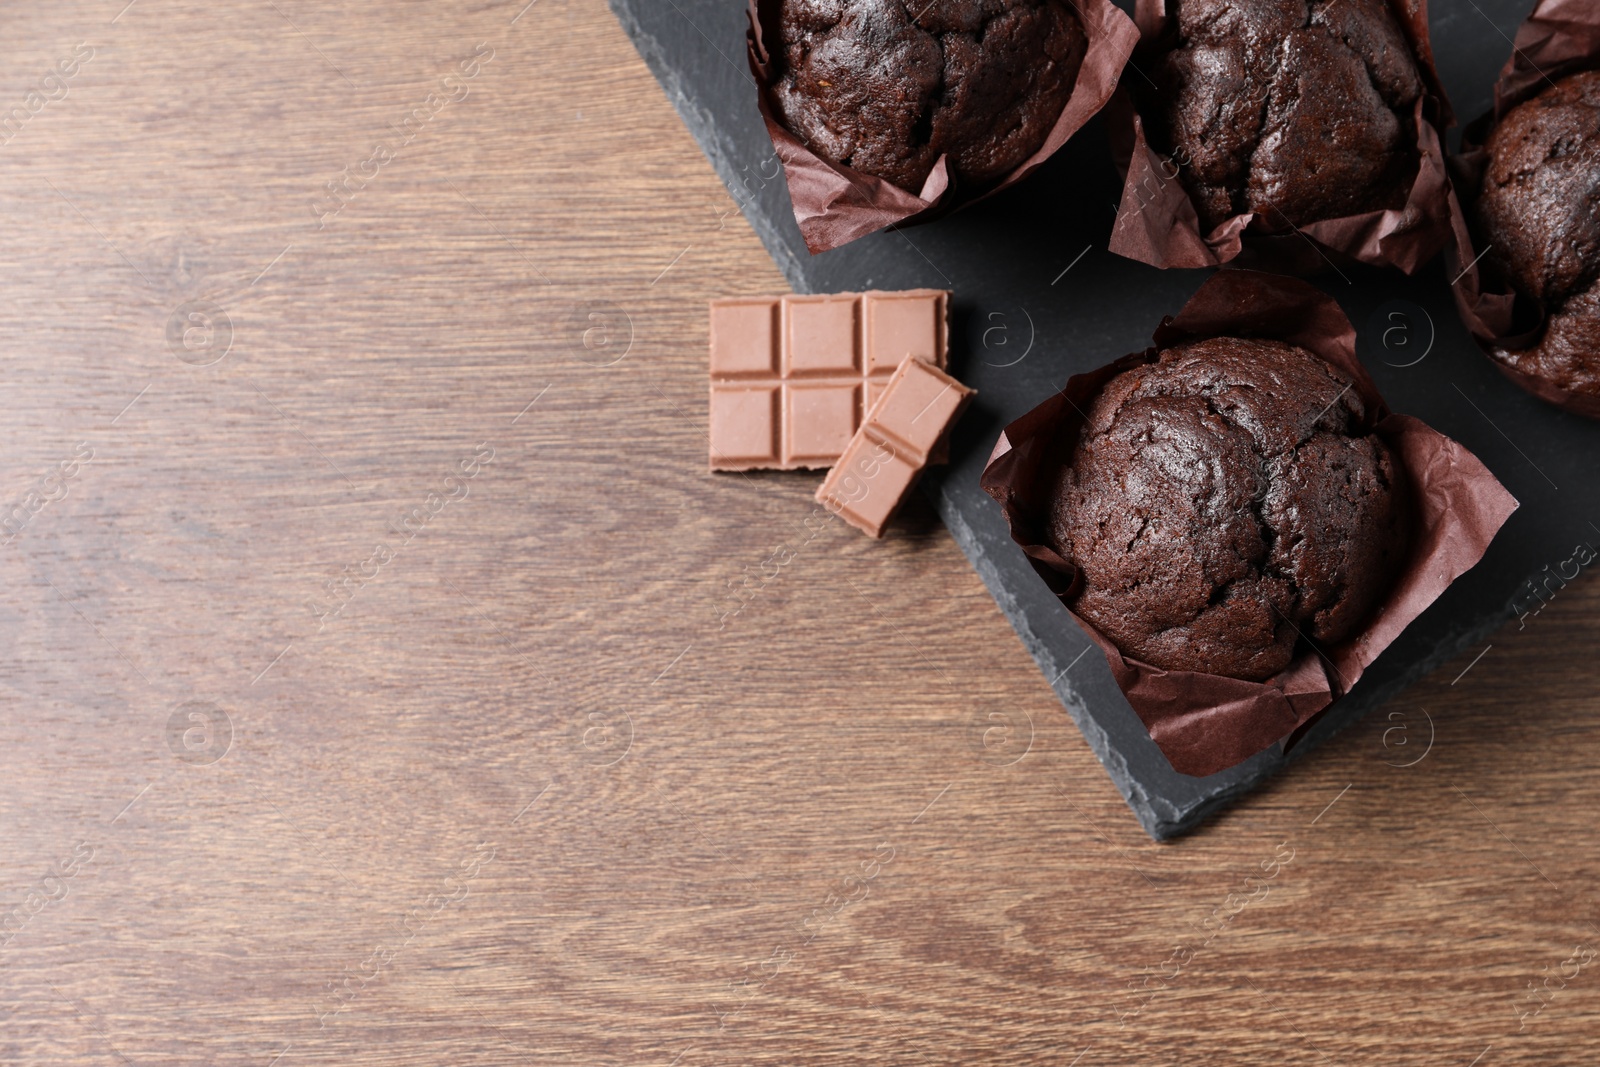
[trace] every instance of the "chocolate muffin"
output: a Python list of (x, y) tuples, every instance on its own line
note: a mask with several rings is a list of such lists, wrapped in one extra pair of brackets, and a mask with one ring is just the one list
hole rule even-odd
[(819, 155), (917, 193), (942, 153), (955, 183), (981, 186), (998, 181), (1041, 147), (1066, 106), (1087, 46), (1082, 27), (1066, 0), (784, 0), (780, 9), (781, 39), (773, 54), (778, 75), (773, 91), (782, 123)]
[(1542, 336), (1532, 348), (1518, 351), (1497, 350), (1497, 356), (1515, 368), (1570, 391), (1600, 395), (1600, 70), (1570, 76), (1510, 111), (1492, 132), (1484, 148), (1490, 160), (1476, 207), (1476, 231), (1488, 265), (1522, 296), (1542, 307), (1547, 317)]
[(1419, 166), (1413, 108), (1424, 90), (1409, 42), (1385, 0), (1168, 0), (1176, 31), (1154, 74), (1158, 86), (1144, 110), (1155, 148), (1170, 153), (1208, 231), (1234, 215), (1253, 212), (1278, 227), (1404, 206)]
[(1079, 566), (1082, 582), (1072, 607), (1130, 657), (1160, 668), (1265, 680), (1288, 667), (1302, 637), (1323, 648), (1353, 635), (1369, 617), (1408, 554), (1411, 519), (1409, 486), (1398, 458), (1370, 429), (1371, 415), (1350, 381), (1313, 353), (1280, 341), (1217, 337), (1163, 350), (1158, 361), (1126, 371), (1109, 382), (1089, 410), (1069, 462), (1058, 474), (1048, 536), (1055, 549)]

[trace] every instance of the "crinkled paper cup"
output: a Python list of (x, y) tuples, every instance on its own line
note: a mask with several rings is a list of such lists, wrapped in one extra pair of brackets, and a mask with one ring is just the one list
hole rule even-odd
[(1139, 34), (1132, 21), (1108, 0), (1071, 0), (1087, 38), (1087, 48), (1067, 103), (1041, 148), (997, 183), (969, 195), (952, 184), (944, 156), (939, 158), (921, 190), (908, 191), (877, 177), (822, 159), (778, 121), (771, 90), (778, 66), (765, 45), (764, 36), (776, 31), (780, 0), (751, 0), (749, 10), (748, 59), (757, 83), (759, 104), (778, 157), (783, 163), (796, 221), (809, 250), (814, 254), (833, 249), (890, 226), (927, 222), (1019, 183), (1054, 154), (1103, 107), (1111, 97)]
[(1465, 131), (1461, 153), (1450, 160), (1453, 182), (1451, 201), (1452, 242), (1446, 249), (1446, 262), (1456, 303), (1464, 323), (1501, 372), (1526, 391), (1554, 405), (1590, 418), (1600, 419), (1600, 395), (1572, 391), (1518, 369), (1507, 353), (1536, 344), (1544, 328), (1544, 309), (1518, 297), (1508, 284), (1486, 269), (1475, 243), (1463, 204), (1475, 202), (1489, 161), (1483, 147), (1495, 124), (1514, 107), (1531, 98), (1563, 76), (1600, 67), (1600, 4), (1592, 0), (1542, 0), (1518, 30), (1514, 49), (1496, 83), (1493, 110), (1473, 122)]
[[(1069, 380), (1062, 390), (1005, 428), (983, 474), (982, 486), (1003, 509), (1014, 540), (1075, 620), (1104, 653), (1119, 687), (1161, 751), (1180, 774), (1201, 777), (1219, 772), (1277, 744), (1287, 749), (1305, 726), (1353, 686), (1365, 670), (1456, 578), (1475, 566), (1517, 503), (1472, 452), (1413, 417), (1391, 414), (1356, 356), (1354, 328), (1335, 302), (1303, 281), (1244, 270), (1225, 270), (1208, 280), (1175, 318), (1165, 320), (1155, 333), (1153, 347)], [(1123, 655), (1109, 639), (1070, 609), (1079, 587), (1078, 569), (1049, 544), (1046, 534), (1055, 475), (1070, 458), (1088, 407), (1107, 382), (1127, 369), (1156, 360), (1162, 349), (1219, 335), (1276, 339), (1308, 349), (1349, 377), (1371, 412), (1372, 430), (1394, 450), (1410, 478), (1417, 516), (1412, 551), (1386, 597), (1359, 632), (1337, 645), (1316, 651), (1302, 646), (1287, 670), (1262, 683), (1207, 673), (1163, 670)]]
[[(1450, 227), (1447, 170), (1439, 131), (1452, 123), (1451, 113), (1433, 64), (1425, 0), (1390, 0), (1393, 11), (1410, 44), (1426, 90), (1413, 111), (1419, 166), (1404, 207), (1314, 221), (1293, 227), (1286, 218), (1247, 213), (1229, 218), (1209, 232), (1202, 232), (1199, 213), (1183, 183), (1180, 163), (1159, 153), (1148, 141), (1136, 98), (1146, 87), (1141, 78), (1128, 77), (1106, 112), (1116, 160), (1125, 180), (1110, 251), (1162, 268), (1214, 267), (1229, 263), (1297, 274), (1310, 274), (1351, 261), (1414, 272), (1449, 243)], [(1129, 69), (1146, 69), (1160, 55), (1171, 27), (1164, 0), (1137, 0), (1135, 15), (1142, 37)]]

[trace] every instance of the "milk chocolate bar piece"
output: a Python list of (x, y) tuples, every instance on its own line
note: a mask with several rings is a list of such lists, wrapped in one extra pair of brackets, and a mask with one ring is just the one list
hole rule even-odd
[(899, 507), (948, 431), (975, 393), (940, 370), (912, 357), (905, 359), (886, 385), (885, 390), (818, 490), (815, 499), (872, 537), (881, 537), (888, 520)]
[(827, 468), (833, 466), (902, 361), (910, 356), (942, 368), (946, 364), (948, 292), (940, 290), (905, 291), (719, 300), (712, 302), (710, 320), (710, 465), (712, 470)]

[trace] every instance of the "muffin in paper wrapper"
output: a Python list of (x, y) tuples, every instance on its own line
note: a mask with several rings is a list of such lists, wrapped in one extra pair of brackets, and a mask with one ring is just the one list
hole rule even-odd
[(1199, 212), (1183, 182), (1180, 164), (1148, 143), (1137, 99), (1149, 87), (1142, 73), (1162, 51), (1171, 27), (1165, 0), (1136, 0), (1135, 17), (1142, 37), (1121, 87), (1106, 111), (1117, 166), (1125, 178), (1122, 197), (1110, 243), (1112, 252), (1162, 268), (1234, 265), (1306, 275), (1353, 261), (1413, 273), (1449, 243), (1450, 228), (1447, 169), (1439, 131), (1452, 125), (1452, 115), (1432, 60), (1426, 0), (1389, 0), (1394, 16), (1409, 42), (1425, 89), (1413, 112), (1419, 165), (1404, 206), (1292, 225), (1280, 214), (1243, 213), (1229, 218), (1208, 233), (1202, 232)]
[[(1199, 778), (1222, 771), (1276, 744), (1288, 749), (1310, 722), (1353, 686), (1365, 670), (1454, 580), (1474, 566), (1518, 503), (1470, 451), (1411, 416), (1391, 414), (1355, 354), (1355, 330), (1336, 302), (1303, 281), (1232, 268), (1213, 275), (1175, 317), (1165, 319), (1155, 333), (1153, 347), (1073, 378), (1057, 393), (1005, 428), (982, 476), (982, 487), (1002, 508), (1015, 541), (1070, 614), (1105, 655), (1117, 683), (1157, 746), (1177, 772)], [(1369, 410), (1372, 431), (1394, 450), (1410, 481), (1415, 515), (1412, 549), (1386, 595), (1361, 628), (1341, 643), (1313, 650), (1302, 640), (1288, 669), (1261, 683), (1201, 672), (1164, 670), (1123, 655), (1107, 637), (1070, 609), (1082, 581), (1075, 565), (1049, 544), (1047, 533), (1056, 473), (1068, 462), (1092, 399), (1119, 373), (1156, 360), (1161, 350), (1190, 341), (1232, 336), (1279, 340), (1310, 350), (1350, 379)]]
[(780, 122), (770, 88), (779, 66), (766, 47), (765, 38), (777, 30), (780, 0), (749, 0), (748, 62), (756, 81), (760, 109), (779, 159), (783, 164), (796, 221), (809, 250), (814, 254), (836, 248), (889, 226), (924, 223), (1004, 190), (1024, 179), (1068, 142), (1110, 99), (1139, 34), (1132, 21), (1108, 0), (1071, 0), (1071, 5), (1084, 31), (1088, 45), (1066, 105), (1041, 147), (997, 183), (968, 194), (953, 186), (944, 155), (938, 159), (920, 191), (909, 191), (875, 176), (826, 160), (812, 151)]
[(1555, 383), (1520, 370), (1502, 354), (1536, 344), (1544, 329), (1544, 309), (1519, 298), (1509, 285), (1486, 270), (1462, 205), (1475, 202), (1489, 161), (1483, 148), (1495, 124), (1516, 106), (1536, 96), (1566, 75), (1600, 68), (1600, 5), (1591, 0), (1542, 0), (1517, 31), (1514, 50), (1497, 80), (1492, 111), (1471, 123), (1464, 132), (1461, 153), (1450, 159), (1453, 183), (1451, 202), (1452, 244), (1446, 247), (1446, 264), (1457, 306), (1465, 325), (1500, 370), (1520, 387), (1549, 403), (1587, 417), (1600, 419), (1600, 396), (1565, 389)]

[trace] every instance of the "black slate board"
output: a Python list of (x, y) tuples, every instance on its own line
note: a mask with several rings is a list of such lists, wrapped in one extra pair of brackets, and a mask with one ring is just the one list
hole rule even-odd
[[(793, 288), (800, 293), (934, 287), (953, 289), (952, 367), (979, 395), (957, 430), (950, 467), (923, 481), (944, 520), (1143, 825), (1158, 840), (1180, 834), (1287, 763), (1275, 749), (1204, 780), (1176, 774), (1154, 746), (1113, 681), (1106, 663), (1024, 560), (978, 480), (1001, 428), (1079, 373), (1146, 346), (1161, 316), (1176, 312), (1207, 276), (1205, 271), (1159, 271), (1106, 251), (1120, 189), (1098, 119), (1021, 186), (934, 224), (874, 235), (817, 257), (808, 254), (794, 222), (787, 192), (759, 113), (746, 61), (744, 0), (610, 0), (612, 8)], [(1483, 561), (1408, 629), (1292, 751), (1291, 761), (1516, 616), (1512, 604), (1539, 606), (1525, 583), (1569, 559), (1580, 540), (1600, 544), (1600, 496), (1593, 467), (1600, 456), (1600, 425), (1550, 408), (1509, 384), (1476, 349), (1457, 317), (1441, 263), (1412, 278), (1375, 270), (1349, 270), (1316, 278), (1356, 323), (1363, 360), (1393, 409), (1418, 416), (1473, 450), (1522, 503)], [(1433, 45), (1443, 82), (1462, 123), (1488, 109), (1494, 80), (1532, 0), (1433, 0)]]

